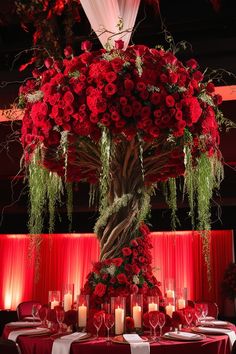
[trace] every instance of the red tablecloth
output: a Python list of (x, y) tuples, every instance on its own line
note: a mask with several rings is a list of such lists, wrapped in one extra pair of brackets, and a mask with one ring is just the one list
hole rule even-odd
[[(153, 354), (223, 354), (230, 354), (229, 340), (227, 335), (218, 335), (212, 336), (212, 335), (201, 341), (189, 342), (182, 342), (163, 340), (159, 343), (152, 343), (150, 346), (150, 353)], [(94, 340), (81, 343), (72, 343), (70, 354), (130, 354), (130, 347), (128, 344), (108, 343), (102, 340), (98, 341)], [(22, 354), (51, 354), (53, 339), (47, 335), (35, 337), (31, 336), (19, 336), (17, 341), (21, 349)], [(5, 326), (3, 334), (3, 338), (7, 338), (10, 331), (17, 328), (14, 328)]]

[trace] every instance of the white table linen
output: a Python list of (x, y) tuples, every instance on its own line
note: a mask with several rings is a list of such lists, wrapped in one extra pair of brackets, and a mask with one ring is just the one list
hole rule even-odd
[(131, 354), (150, 354), (150, 346), (149, 342), (145, 342), (138, 334), (123, 334), (123, 338), (130, 344)]

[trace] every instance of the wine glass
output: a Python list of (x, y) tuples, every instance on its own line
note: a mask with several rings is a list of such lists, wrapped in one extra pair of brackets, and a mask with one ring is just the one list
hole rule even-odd
[(31, 311), (33, 318), (33, 319), (35, 322), (38, 318), (39, 320), (39, 311), (41, 307), (41, 305), (39, 304), (33, 304), (32, 307), (32, 311)]
[(166, 318), (165, 313), (161, 312), (159, 312), (158, 318), (158, 322), (160, 329), (160, 338), (162, 335), (162, 329), (165, 324), (166, 320)]
[(42, 323), (42, 327), (47, 327), (47, 322), (48, 308), (45, 306), (44, 306), (40, 308), (39, 311), (39, 317)]
[(109, 334), (110, 329), (114, 326), (114, 315), (109, 313), (105, 313), (104, 316), (104, 323), (107, 329), (107, 340), (109, 343), (110, 339)]
[(98, 338), (98, 333), (102, 325), (103, 319), (103, 314), (99, 313), (95, 314), (94, 313), (93, 322), (93, 323), (97, 331), (96, 337), (98, 340), (99, 336)]
[(208, 304), (206, 303), (201, 303), (202, 311), (202, 316), (203, 320), (205, 320), (208, 314)]
[(63, 332), (62, 331), (62, 324), (64, 320), (65, 314), (65, 313), (64, 309), (63, 309), (59, 308), (61, 309), (56, 309), (56, 315), (57, 321), (59, 325), (59, 333)]
[(194, 309), (192, 308), (185, 308), (184, 311), (184, 316), (187, 323), (187, 328), (190, 328), (190, 326), (193, 320), (194, 314)]
[(202, 316), (202, 308), (201, 304), (197, 303), (194, 305), (195, 316), (197, 320), (196, 323), (197, 326), (199, 322), (199, 321)]
[(149, 322), (151, 326), (153, 329), (153, 340), (157, 339), (156, 338), (156, 328), (159, 323), (159, 319), (158, 312), (154, 311), (156, 312), (152, 311), (154, 312), (149, 312)]

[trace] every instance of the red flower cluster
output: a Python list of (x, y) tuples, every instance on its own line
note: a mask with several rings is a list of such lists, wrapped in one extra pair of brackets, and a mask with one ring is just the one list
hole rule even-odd
[(234, 263), (230, 263), (224, 273), (224, 277), (222, 282), (221, 285), (223, 295), (228, 298), (233, 299), (236, 297), (236, 264)]
[(152, 260), (150, 250), (152, 247), (148, 227), (144, 225), (140, 227), (140, 237), (132, 240), (128, 246), (122, 249), (122, 256), (119, 258), (107, 259), (101, 262), (95, 263), (93, 267), (92, 272), (88, 274), (87, 279), (82, 292), (90, 295), (91, 303), (94, 305), (105, 302), (113, 296), (123, 296), (127, 297), (131, 294), (136, 293), (140, 293), (153, 295), (160, 294), (159, 288), (160, 284), (154, 276), (152, 272), (151, 264)]
[[(21, 100), (25, 100), (26, 106), (22, 129), (22, 141), (26, 162), (30, 160), (31, 155), (39, 143), (45, 147), (44, 166), (62, 176), (65, 158), (63, 151), (60, 147), (64, 134), (68, 136), (67, 149), (67, 179), (72, 181), (85, 180), (96, 182), (99, 176), (96, 170), (88, 176), (79, 166), (79, 155), (76, 143), (79, 137), (87, 137), (96, 142), (101, 138), (101, 127), (107, 127), (114, 138), (131, 141), (137, 133), (144, 141), (151, 142), (157, 140), (163, 141), (163, 147), (168, 138), (179, 140), (184, 136), (185, 130), (189, 131), (194, 139), (194, 149), (207, 151), (211, 154), (219, 142), (218, 125), (216, 121), (216, 107), (220, 102), (220, 97), (214, 94), (214, 86), (211, 82), (203, 83), (203, 74), (199, 71), (197, 62), (193, 59), (187, 62), (186, 66), (175, 57), (171, 52), (149, 48), (145, 46), (130, 46), (125, 52), (121, 49), (114, 49), (107, 53), (104, 49), (94, 52), (89, 52), (90, 47), (87, 43), (83, 45), (84, 53), (78, 56), (73, 56), (69, 47), (65, 49), (66, 58), (62, 61), (57, 61), (50, 57), (44, 62), (47, 69), (42, 72), (34, 71), (35, 80), (28, 81), (20, 90)], [(151, 183), (167, 177), (174, 177), (184, 173), (184, 162), (183, 149), (175, 149), (168, 164), (161, 170), (161, 175), (149, 177)], [(205, 145), (198, 140), (201, 135), (205, 136)], [(160, 150), (153, 153), (159, 154)]]

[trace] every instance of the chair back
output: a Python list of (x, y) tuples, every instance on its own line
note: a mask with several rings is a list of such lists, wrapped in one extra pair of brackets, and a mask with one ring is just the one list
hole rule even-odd
[(18, 318), (18, 320), (23, 320), (27, 317), (32, 317), (32, 308), (34, 304), (42, 305), (41, 304), (41, 303), (37, 301), (31, 300), (29, 301), (21, 302), (17, 307), (16, 309)]

